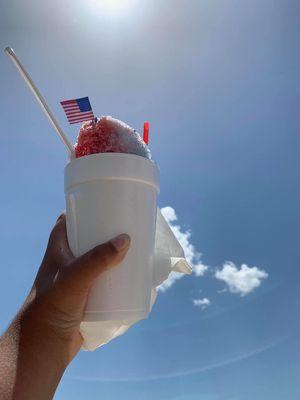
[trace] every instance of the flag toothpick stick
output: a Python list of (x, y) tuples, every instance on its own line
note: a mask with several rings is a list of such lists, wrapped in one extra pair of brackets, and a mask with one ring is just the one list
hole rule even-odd
[(35, 85), (32, 79), (23, 66), (20, 62), (15, 53), (11, 47), (6, 47), (4, 51), (14, 63), (20, 74), (26, 83), (36, 99), (43, 111), (46, 115), (52, 125), (62, 141), (67, 148), (71, 159), (74, 158), (74, 154), (73, 147), (71, 143), (63, 131), (58, 122), (51, 111), (45, 100)]

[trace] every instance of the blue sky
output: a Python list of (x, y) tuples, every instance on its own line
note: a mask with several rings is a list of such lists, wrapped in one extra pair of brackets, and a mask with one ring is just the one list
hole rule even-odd
[[(59, 100), (89, 95), (96, 115), (111, 114), (140, 130), (145, 119), (151, 122), (151, 151), (161, 170), (160, 207), (169, 206), (176, 211), (181, 232), (191, 231), (190, 244), (202, 254), (200, 262), (209, 267), (202, 276), (183, 277), (161, 293), (150, 317), (134, 327), (125, 335), (93, 353), (81, 352), (66, 373), (56, 394), (58, 400), (74, 399), (247, 400), (295, 400), (300, 398), (299, 279), (300, 190), (299, 79), (299, 2), (291, 0), (229, 0), (225, 1), (201, 0), (140, 0), (127, 9), (112, 12), (99, 1), (68, 0), (47, 2), (3, 0), (0, 5), (0, 43), (2, 48), (10, 44), (23, 61), (69, 136), (74, 142), (78, 127), (67, 125)], [(1, 195), (0, 199), (2, 272), (0, 296), (0, 327), (4, 329), (29, 290), (43, 254), (51, 226), (64, 207), (63, 170), (66, 160), (64, 148), (9, 61), (2, 52), (0, 59), (2, 132), (0, 138)], [(269, 275), (249, 294), (231, 293), (227, 284), (214, 276), (228, 260), (238, 268), (243, 264), (263, 270)], [(194, 305), (192, 300), (206, 298), (211, 302), (206, 308)]]

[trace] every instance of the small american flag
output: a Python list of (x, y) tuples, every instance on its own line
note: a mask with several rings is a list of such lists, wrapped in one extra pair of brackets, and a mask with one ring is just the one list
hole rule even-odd
[(66, 114), (68, 120), (70, 124), (73, 124), (94, 119), (94, 116), (90, 103), (88, 96), (83, 98), (75, 99), (71, 100), (67, 100), (60, 102)]

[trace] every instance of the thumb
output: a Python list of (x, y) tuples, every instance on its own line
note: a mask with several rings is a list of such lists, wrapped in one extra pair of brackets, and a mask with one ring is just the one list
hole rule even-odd
[(97, 246), (83, 255), (74, 260), (63, 272), (61, 276), (56, 282), (53, 295), (56, 305), (67, 311), (76, 311), (74, 308), (82, 305), (82, 301), (85, 301), (89, 290), (93, 282), (100, 274), (121, 262), (124, 258), (128, 250), (130, 243), (130, 237), (126, 234), (121, 234), (115, 238), (101, 245)]

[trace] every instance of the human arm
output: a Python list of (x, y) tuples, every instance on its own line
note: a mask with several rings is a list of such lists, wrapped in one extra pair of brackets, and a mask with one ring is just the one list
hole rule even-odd
[(68, 245), (66, 230), (65, 214), (58, 219), (51, 233), (47, 249), (33, 286), (23, 306), (0, 340), (0, 400), (45, 400), (52, 399), (58, 384), (66, 368), (82, 346), (82, 338), (79, 331), (79, 327), (82, 320), (89, 290), (94, 280), (104, 271), (120, 263), (126, 254), (130, 243), (128, 235), (123, 234), (112, 240), (93, 249), (79, 258), (74, 257)]

